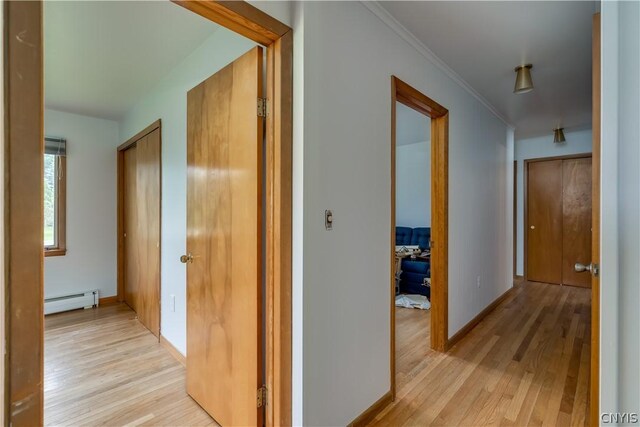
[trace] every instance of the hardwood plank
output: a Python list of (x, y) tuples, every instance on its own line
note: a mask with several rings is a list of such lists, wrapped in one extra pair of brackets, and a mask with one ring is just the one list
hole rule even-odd
[(121, 303), (93, 309), (79, 310), (47, 316), (45, 320), (44, 425), (182, 425), (217, 425), (187, 394), (185, 386), (186, 376), (185, 369), (136, 318), (136, 314), (125, 304)]
[(535, 425), (587, 425), (586, 414), (588, 407), (590, 338), (590, 290), (576, 287), (559, 286), (533, 282), (524, 282), (515, 285), (511, 295), (505, 299), (472, 330), (446, 353), (439, 353), (423, 344), (429, 333), (428, 318), (431, 314), (420, 310), (396, 309), (397, 345), (397, 394), (394, 402), (381, 410), (368, 425), (499, 425), (512, 426)]

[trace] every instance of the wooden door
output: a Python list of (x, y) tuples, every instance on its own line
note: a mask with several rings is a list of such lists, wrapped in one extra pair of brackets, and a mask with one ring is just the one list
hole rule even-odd
[(257, 391), (263, 383), (262, 360), (263, 339), (262, 334), (262, 163), (263, 122), (257, 114), (257, 99), (262, 95), (262, 48), (256, 47), (188, 92), (187, 99), (187, 250), (191, 258), (182, 260), (187, 263), (187, 391), (220, 425), (261, 425), (263, 414), (257, 403)]
[(557, 284), (562, 284), (562, 267), (563, 263), (562, 242), (562, 181), (563, 175), (562, 160), (555, 160), (551, 161), (531, 162), (527, 163), (527, 256), (527, 279), (533, 281)]
[(563, 242), (562, 246), (563, 254), (562, 283), (568, 285), (587, 287), (591, 287), (591, 275), (575, 272), (575, 266), (576, 262), (587, 265), (591, 262), (592, 196), (592, 173), (591, 158), (563, 159)]
[(136, 313), (140, 322), (159, 338), (160, 330), (160, 215), (161, 181), (160, 172), (161, 152), (160, 129), (157, 128), (137, 141), (124, 152), (124, 229), (125, 237), (124, 262), (125, 266), (124, 289), (125, 301)]
[(139, 277), (137, 256), (138, 252), (138, 243), (137, 232), (138, 228), (137, 209), (137, 194), (136, 187), (137, 183), (136, 162), (136, 157), (137, 151), (135, 145), (124, 152), (124, 166), (123, 170), (124, 192), (124, 279), (124, 302), (135, 311), (137, 311), (137, 301)]
[[(600, 12), (593, 15), (592, 48), (592, 251), (591, 263), (599, 269), (600, 259), (600, 178), (601, 123), (600, 119), (601, 109), (601, 27)], [(592, 287), (591, 330), (590, 403), (590, 422), (592, 426), (598, 425), (600, 417), (600, 400), (599, 396), (600, 386), (600, 289), (599, 274), (591, 274), (591, 281)]]

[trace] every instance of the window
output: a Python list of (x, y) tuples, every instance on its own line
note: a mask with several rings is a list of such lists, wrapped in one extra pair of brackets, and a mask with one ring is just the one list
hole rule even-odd
[(66, 140), (59, 138), (52, 138), (46, 137), (45, 142), (44, 168), (44, 244), (45, 256), (60, 256), (66, 254), (66, 174)]

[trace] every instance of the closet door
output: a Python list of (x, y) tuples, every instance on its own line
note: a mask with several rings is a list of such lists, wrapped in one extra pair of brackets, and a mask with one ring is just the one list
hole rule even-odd
[(563, 256), (563, 236), (562, 232), (563, 214), (563, 160), (552, 160), (550, 161), (539, 161), (527, 163), (527, 219), (526, 227), (527, 239), (527, 279), (532, 281), (558, 284), (562, 284)]
[(161, 146), (160, 129), (158, 128), (143, 136), (124, 152), (124, 292), (125, 302), (136, 312), (139, 321), (158, 338), (160, 331), (160, 240)]
[(592, 177), (592, 158), (563, 159), (563, 271), (562, 284), (585, 287), (591, 287), (591, 275), (576, 273), (574, 267), (576, 262), (587, 265), (591, 263)]

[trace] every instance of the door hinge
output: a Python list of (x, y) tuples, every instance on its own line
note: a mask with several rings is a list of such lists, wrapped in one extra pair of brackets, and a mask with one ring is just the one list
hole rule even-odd
[(267, 117), (269, 111), (268, 110), (268, 100), (264, 98), (258, 98), (257, 101), (257, 115), (260, 117)]
[(257, 408), (264, 407), (267, 405), (267, 389), (265, 385), (262, 385), (257, 391)]

